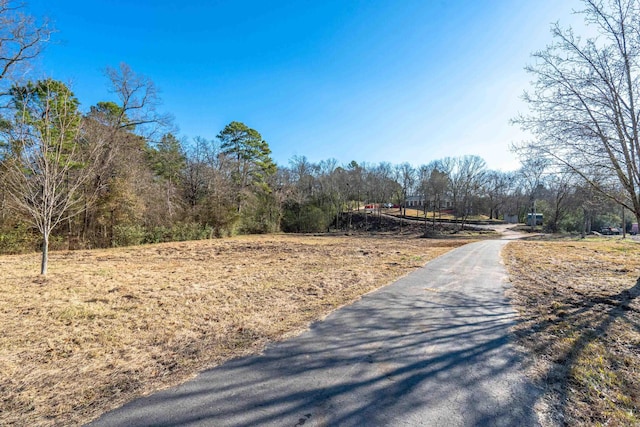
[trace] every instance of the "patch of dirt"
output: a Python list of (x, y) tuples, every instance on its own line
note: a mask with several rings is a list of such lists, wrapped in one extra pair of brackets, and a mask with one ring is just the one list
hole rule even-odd
[(495, 237), (496, 233), (481, 227), (476, 227), (467, 224), (461, 232), (459, 229), (459, 225), (454, 223), (436, 222), (435, 226), (431, 221), (427, 221), (426, 228), (423, 220), (407, 218), (401, 218), (397, 216), (376, 213), (366, 214), (359, 212), (343, 214), (339, 228), (343, 231), (348, 231), (354, 233), (391, 233), (396, 234), (400, 233), (408, 235), (420, 235), (424, 237), (439, 238), (446, 238), (452, 235), (460, 236), (489, 237)]

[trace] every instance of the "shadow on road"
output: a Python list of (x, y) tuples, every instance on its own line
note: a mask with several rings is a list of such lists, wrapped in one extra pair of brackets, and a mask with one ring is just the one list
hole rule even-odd
[(437, 272), (423, 270), (334, 313), (297, 338), (269, 346), (262, 355), (237, 359), (199, 375), (196, 380), (131, 403), (99, 419), (95, 426), (249, 425), (406, 425), (525, 426), (538, 424), (533, 408), (538, 395), (537, 390), (519, 375), (525, 359), (510, 345), (509, 332), (516, 315), (504, 297), (502, 286), (474, 286), (475, 280), (472, 276), (430, 284), (430, 277)]

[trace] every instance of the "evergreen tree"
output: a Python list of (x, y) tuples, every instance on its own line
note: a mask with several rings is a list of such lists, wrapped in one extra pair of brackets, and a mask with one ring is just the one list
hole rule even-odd
[(149, 155), (152, 168), (157, 175), (173, 184), (178, 183), (182, 172), (186, 164), (186, 159), (184, 151), (180, 142), (173, 134), (169, 133), (162, 137), (161, 141), (156, 145), (155, 149), (151, 149)]
[(248, 127), (244, 123), (234, 121), (227, 125), (217, 136), (221, 143), (222, 154), (228, 156), (232, 162), (232, 176), (237, 196), (236, 202), (238, 212), (242, 211), (243, 203), (249, 194), (257, 190), (269, 192), (268, 178), (276, 172), (276, 166), (270, 156), (271, 151), (267, 143), (257, 131)]

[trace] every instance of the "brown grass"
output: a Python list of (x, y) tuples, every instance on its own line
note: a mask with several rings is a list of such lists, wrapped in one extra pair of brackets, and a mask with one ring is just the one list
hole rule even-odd
[(593, 425), (624, 426), (640, 426), (640, 269), (640, 245), (630, 241), (598, 239), (560, 242), (514, 242), (505, 247), (504, 256), (513, 284), (510, 294), (523, 319), (515, 328), (519, 341), (534, 355), (535, 361), (532, 373), (540, 385), (545, 388), (549, 404), (548, 423), (554, 425), (589, 426)]
[(267, 341), (278, 340), (301, 331), (312, 321), (374, 289), (389, 283), (437, 256), (469, 241), (459, 240), (440, 241), (412, 238), (322, 237), (271, 235), (207, 241), (173, 243), (108, 250), (51, 253), (49, 276), (45, 279), (37, 276), (39, 255), (0, 256), (0, 425), (78, 425), (136, 397), (187, 379), (198, 371), (237, 356), (259, 352)]

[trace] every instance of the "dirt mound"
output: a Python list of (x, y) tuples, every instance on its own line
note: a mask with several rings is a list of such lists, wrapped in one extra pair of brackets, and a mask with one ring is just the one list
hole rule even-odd
[[(434, 229), (434, 225), (430, 221), (427, 225), (425, 234), (425, 225), (423, 221), (412, 219), (400, 218), (388, 215), (375, 213), (371, 214), (367, 214), (358, 212), (343, 213), (336, 228), (342, 231), (376, 233), (391, 233), (416, 234), (431, 236), (438, 236), (455, 233), (458, 229), (459, 225), (455, 224), (441, 223), (436, 223)], [(334, 227), (336, 225), (334, 220)]]

